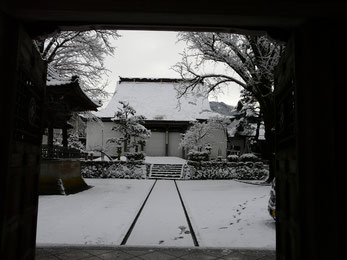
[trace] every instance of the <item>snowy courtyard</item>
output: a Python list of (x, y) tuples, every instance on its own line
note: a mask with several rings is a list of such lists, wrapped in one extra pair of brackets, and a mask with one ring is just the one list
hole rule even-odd
[[(190, 247), (194, 246), (194, 234), (199, 247), (208, 247), (251, 248), (275, 249), (275, 223), (267, 212), (267, 202), (269, 198), (270, 186), (246, 184), (231, 180), (210, 180), (192, 181), (113, 179), (84, 179), (92, 188), (76, 194), (65, 196), (56, 195), (50, 196), (40, 196), (37, 235), (37, 245), (118, 245), (123, 244), (131, 246), (157, 246)], [(184, 206), (188, 217), (188, 221), (184, 210)], [(180, 196), (183, 202), (183, 208)], [(134, 221), (137, 215), (138, 219)]]

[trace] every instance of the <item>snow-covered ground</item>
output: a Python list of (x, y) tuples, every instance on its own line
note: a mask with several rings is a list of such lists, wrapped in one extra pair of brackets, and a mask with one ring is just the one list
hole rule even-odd
[(133, 246), (155, 246), (159, 245), (166, 246), (187, 246), (192, 247), (194, 244), (190, 232), (183, 208), (180, 201), (174, 181), (168, 180), (158, 180), (130, 236), (126, 245)]
[[(60, 244), (119, 245), (123, 239), (153, 184), (154, 180), (94, 179), (85, 179), (88, 184), (95, 187), (77, 194), (66, 196), (40, 196), (37, 241), (38, 245), (49, 244)], [(242, 183), (230, 180), (216, 180), (194, 181), (177, 181), (177, 182), (200, 246), (207, 247), (258, 248), (275, 249), (275, 224), (267, 212), (267, 202), (269, 198), (270, 186), (255, 185)], [(192, 246), (189, 230), (181, 208), (179, 198), (175, 192), (174, 181), (158, 181), (153, 190), (128, 240), (127, 245)]]
[(170, 156), (160, 157), (161, 156), (156, 157), (146, 156), (145, 159), (145, 163), (154, 164), (185, 164), (186, 162), (187, 161), (183, 159), (178, 157), (168, 157)]
[(180, 190), (200, 246), (213, 247), (257, 248), (275, 249), (275, 222), (269, 215), (267, 211), (267, 204), (269, 197), (270, 186), (264, 186), (241, 183), (231, 180), (198, 180), (194, 181), (177, 181)]
[(39, 197), (39, 207), (37, 237), (37, 244), (54, 244), (87, 245), (119, 245), (124, 237), (147, 195), (155, 180), (101, 179), (85, 179), (88, 185), (94, 186), (93, 188), (79, 193), (66, 196), (56, 195)]

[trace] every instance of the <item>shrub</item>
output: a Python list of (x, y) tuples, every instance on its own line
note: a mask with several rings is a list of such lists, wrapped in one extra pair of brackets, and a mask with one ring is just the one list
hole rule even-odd
[(83, 178), (122, 178), (141, 179), (145, 178), (149, 172), (150, 165), (144, 163), (140, 161), (126, 161), (128, 162), (122, 161), (112, 162), (94, 161), (88, 162), (90, 161), (86, 161), (81, 163), (81, 174)]
[(188, 161), (184, 169), (183, 175), (185, 179), (229, 179), (252, 180), (264, 180), (268, 175), (268, 171), (262, 162), (211, 162), (213, 161), (204, 162)]
[(142, 179), (146, 177), (146, 166), (142, 165), (130, 164), (116, 164), (111, 166), (99, 177), (104, 178), (116, 178), (135, 179)]
[(240, 161), (245, 162), (255, 162), (259, 161), (259, 158), (255, 155), (251, 153), (244, 153), (246, 154), (242, 154), (240, 157)]
[(255, 162), (254, 164), (255, 168), (261, 169), (265, 167), (264, 166), (263, 162)]
[(128, 152), (127, 154), (126, 152), (125, 158), (126, 156), (127, 160), (131, 161), (138, 160), (144, 160), (145, 156), (146, 155), (142, 152)]
[(209, 159), (209, 155), (208, 151), (204, 151), (200, 152), (199, 151), (191, 150), (188, 154), (188, 160), (195, 161), (208, 161)]
[(227, 157), (227, 161), (230, 162), (238, 162), (239, 160), (239, 156), (237, 155), (228, 155)]

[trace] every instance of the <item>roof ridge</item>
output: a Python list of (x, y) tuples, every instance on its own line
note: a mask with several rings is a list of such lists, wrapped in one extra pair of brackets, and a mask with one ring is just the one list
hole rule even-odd
[(136, 77), (132, 78), (122, 77), (118, 77), (120, 78), (119, 83), (126, 82), (163, 82), (178, 83), (186, 80), (179, 78), (138, 78)]

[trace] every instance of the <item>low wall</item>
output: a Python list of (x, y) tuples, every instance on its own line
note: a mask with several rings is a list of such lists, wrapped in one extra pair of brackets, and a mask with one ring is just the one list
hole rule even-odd
[(81, 175), (81, 165), (80, 160), (76, 159), (42, 159), (41, 162), (39, 181), (39, 195), (48, 195), (59, 194), (63, 195), (68, 194), (75, 193), (89, 188), (83, 179)]

